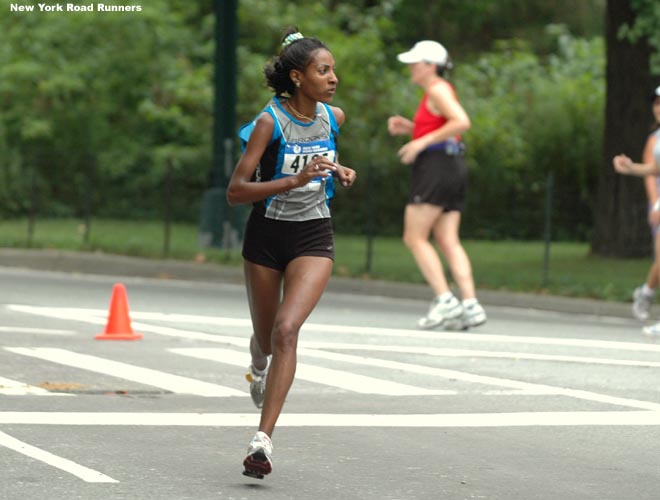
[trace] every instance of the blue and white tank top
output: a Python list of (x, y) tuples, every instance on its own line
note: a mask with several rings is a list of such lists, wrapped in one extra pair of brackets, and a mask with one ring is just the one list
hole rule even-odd
[[(316, 118), (310, 123), (299, 122), (282, 107), (283, 98), (274, 97), (262, 111), (271, 115), (274, 121), (274, 128), (270, 143), (261, 158), (252, 180), (258, 182), (263, 182), (288, 176), (295, 175), (303, 169), (308, 162), (319, 155), (326, 156), (332, 161), (336, 161), (337, 147), (336, 147), (339, 128), (331, 109), (324, 103), (317, 103)], [(330, 217), (330, 201), (334, 195), (334, 185), (333, 176), (313, 178), (308, 184), (254, 203), (254, 209), (259, 211), (268, 218), (291, 221), (302, 221)], [(238, 131), (244, 149), (261, 112), (253, 121), (242, 126)]]

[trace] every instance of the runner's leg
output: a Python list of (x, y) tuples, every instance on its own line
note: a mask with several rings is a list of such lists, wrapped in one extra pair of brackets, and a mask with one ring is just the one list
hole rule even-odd
[(407, 204), (404, 215), (404, 228), (403, 241), (412, 254), (420, 271), (437, 297), (449, 291), (448, 285), (439, 255), (429, 240), (430, 233), (435, 223), (442, 216), (442, 207), (427, 204)]
[(270, 336), (272, 357), (269, 372), (259, 430), (271, 436), (294, 378), (296, 367), (296, 353), (299, 330), (322, 296), (331, 274), (333, 263), (331, 259), (323, 257), (303, 256), (291, 261), (287, 267), (284, 274), (283, 299), (275, 317), (272, 331)]
[(433, 227), (433, 233), (436, 241), (441, 252), (445, 257), (453, 278), (457, 285), (461, 293), (462, 300), (475, 298), (475, 290), (471, 265), (469, 258), (460, 241), (459, 232), (461, 213), (457, 211), (444, 212), (441, 217), (438, 218)]
[(267, 357), (271, 352), (271, 334), (281, 299), (281, 289), (283, 277), (283, 273), (275, 269), (245, 261), (244, 268), (249, 307), (253, 326), (253, 335), (250, 342), (250, 350), (253, 366), (260, 370), (266, 369)]

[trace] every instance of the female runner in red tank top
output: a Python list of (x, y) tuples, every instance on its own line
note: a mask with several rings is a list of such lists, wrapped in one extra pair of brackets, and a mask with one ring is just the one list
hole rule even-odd
[[(435, 295), (427, 314), (418, 321), (418, 328), (464, 329), (486, 323), (486, 314), (476, 297), (470, 260), (460, 241), (459, 232), (461, 213), (464, 207), (467, 183), (467, 168), (463, 157), (464, 147), (460, 135), (470, 128), (470, 119), (458, 100), (454, 87), (442, 77), (451, 64), (447, 51), (442, 45), (434, 41), (420, 41), (410, 50), (398, 55), (398, 60), (409, 65), (412, 82), (423, 88), (425, 93), (413, 120), (396, 115), (388, 118), (388, 130), (391, 135), (411, 135), (413, 139), (402, 146), (398, 153), (402, 163), (412, 165), (412, 181), (404, 216), (404, 228), (403, 241), (412, 253), (419, 268)], [(440, 257), (429, 240), (431, 232), (447, 262), (460, 293), (460, 301), (452, 292), (448, 284)]]

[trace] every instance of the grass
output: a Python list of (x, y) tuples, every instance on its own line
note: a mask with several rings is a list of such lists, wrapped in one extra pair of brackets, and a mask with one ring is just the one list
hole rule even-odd
[[(575, 297), (587, 297), (617, 301), (628, 301), (633, 287), (644, 281), (650, 263), (650, 259), (615, 259), (592, 256), (587, 243), (553, 242), (550, 247), (548, 271), (544, 273), (544, 246), (542, 242), (514, 241), (481, 241), (467, 240), (464, 245), (471, 259), (477, 288), (516, 291)], [(100, 251), (108, 253), (156, 258), (165, 257), (184, 260), (193, 260), (200, 254), (198, 227), (193, 224), (172, 224), (168, 251), (164, 247), (164, 228), (162, 222), (140, 221), (92, 220), (87, 243), (85, 240), (85, 226), (75, 219), (57, 219), (52, 220), (37, 220), (32, 238), (28, 243), (28, 224), (26, 220), (14, 220), (0, 221), (0, 247), (56, 249), (78, 251)], [(335, 275), (394, 281), (424, 283), (410, 254), (398, 238), (377, 237), (373, 241), (369, 263), (367, 237), (336, 235), (336, 254)], [(203, 252), (207, 262), (236, 266), (241, 264), (240, 250), (205, 249)]]
[[(628, 302), (633, 288), (643, 282), (651, 263), (650, 259), (615, 259), (592, 256), (588, 243), (553, 242), (550, 247), (547, 274), (544, 269), (544, 243), (535, 241), (483, 241), (465, 240), (463, 244), (471, 260), (477, 288), (524, 292), (575, 297), (585, 297)], [(374, 242), (371, 272), (367, 274), (371, 278), (422, 283), (423, 279), (412, 258), (398, 238), (379, 238)], [(358, 276), (365, 270), (366, 243), (355, 238), (339, 238), (337, 242), (337, 262), (335, 268), (337, 275)]]

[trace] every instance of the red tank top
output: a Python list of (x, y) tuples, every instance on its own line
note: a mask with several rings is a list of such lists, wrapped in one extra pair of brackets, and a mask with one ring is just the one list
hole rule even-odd
[[(412, 136), (414, 140), (440, 128), (447, 122), (447, 118), (444, 116), (433, 115), (428, 109), (427, 104), (428, 98), (428, 94), (425, 93), (415, 114), (413, 119), (414, 125)], [(457, 136), (457, 140), (460, 140), (460, 136)]]

